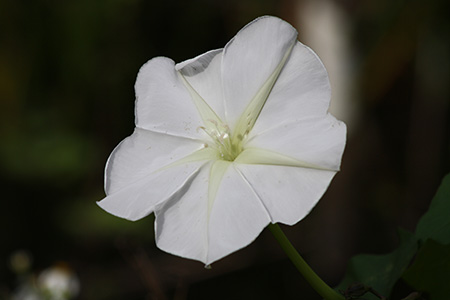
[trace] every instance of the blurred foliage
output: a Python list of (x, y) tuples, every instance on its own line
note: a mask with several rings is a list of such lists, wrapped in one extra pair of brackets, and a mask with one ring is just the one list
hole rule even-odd
[(450, 174), (444, 178), (442, 183), (431, 203), (428, 212), (420, 219), (416, 229), (416, 237), (422, 241), (426, 241), (428, 239), (432, 239), (443, 244), (450, 244), (450, 220), (449, 216), (450, 208)]
[(403, 278), (409, 285), (418, 291), (426, 293), (431, 300), (437, 300), (444, 299), (450, 295), (450, 285), (448, 284), (450, 276), (450, 244), (443, 245), (431, 239), (428, 239), (417, 254), (417, 256), (409, 269), (404, 273)]
[[(383, 255), (357, 255), (351, 259), (348, 266), (346, 275), (343, 280), (336, 289), (340, 291), (344, 291), (350, 286), (355, 283), (362, 283), (366, 286), (370, 287), (382, 295), (390, 295), (395, 284), (407, 268), (411, 261), (417, 250), (417, 242), (413, 234), (399, 229), (400, 243), (399, 247), (389, 254)], [(377, 296), (368, 294), (363, 297), (368, 300), (379, 299)]]
[[(268, 262), (258, 266), (254, 248), (240, 250), (241, 260), (232, 255), (206, 274), (202, 266), (167, 255), (156, 249), (153, 240), (153, 217), (133, 223), (108, 215), (94, 204), (103, 197), (103, 167), (112, 149), (133, 130), (134, 93), (133, 86), (139, 67), (152, 57), (164, 55), (178, 62), (209, 50), (222, 47), (244, 25), (256, 17), (266, 14), (277, 15), (295, 24), (300, 2), (287, 0), (237, 0), (223, 1), (201, 0), (184, 1), (122, 0), (0, 0), (0, 178), (2, 193), (0, 204), (0, 238), (0, 300), (19, 290), (22, 274), (12, 267), (9, 257), (22, 248), (30, 255), (30, 278), (58, 262), (65, 261), (79, 277), (81, 288), (79, 299), (152, 299), (153, 295), (167, 295), (165, 299), (274, 299), (277, 295), (282, 299), (314, 299), (315, 295), (288, 262)], [(350, 242), (343, 233), (333, 232), (347, 256), (370, 248), (379, 253), (394, 248), (390, 230), (400, 223), (417, 224), (414, 212), (424, 210), (440, 178), (449, 169), (449, 113), (450, 33), (449, 2), (444, 0), (368, 0), (364, 1), (340, 0), (336, 2), (346, 13), (352, 34), (349, 39), (355, 51), (355, 89), (362, 107), (360, 129), (348, 142), (348, 159), (344, 158), (343, 170), (336, 179), (349, 177), (345, 195), (348, 214), (340, 217), (342, 225), (348, 221), (352, 229)], [(421, 251), (445, 253), (448, 242), (440, 232), (426, 228), (449, 228), (440, 212), (448, 208), (448, 202), (443, 204), (435, 201), (426, 217), (421, 220), (416, 233), (423, 243), (428, 235), (443, 245), (420, 247), (416, 268), (423, 268)], [(404, 265), (405, 258), (397, 257), (401, 251), (410, 252), (408, 234), (402, 233), (403, 243), (391, 254), (377, 258), (384, 264), (390, 263)], [(321, 218), (309, 235), (318, 240), (317, 230), (324, 222)], [(415, 286), (416, 278), (405, 274), (405, 280)], [(329, 257), (329, 247), (314, 248)], [(350, 223), (349, 214), (358, 215), (357, 223)], [(144, 251), (152, 260), (136, 253), (138, 249)], [(391, 278), (386, 281), (388, 291), (395, 279)], [(396, 265), (396, 277), (403, 268)], [(430, 292), (427, 285), (422, 290)]]
[[(444, 178), (442, 183), (431, 203), (429, 210), (420, 220), (415, 235), (400, 229), (400, 239), (398, 248), (386, 255), (359, 255), (352, 258), (349, 264), (346, 275), (343, 280), (336, 289), (344, 291), (354, 283), (360, 283), (371, 288), (383, 296), (391, 299), (391, 291), (395, 284), (402, 278), (408, 283), (414, 292), (422, 292), (428, 295), (426, 299), (436, 300), (443, 299), (450, 294), (450, 287), (448, 283), (450, 276), (450, 228), (448, 219), (450, 208), (450, 174)], [(360, 299), (374, 300), (380, 298), (372, 294), (368, 294)]]

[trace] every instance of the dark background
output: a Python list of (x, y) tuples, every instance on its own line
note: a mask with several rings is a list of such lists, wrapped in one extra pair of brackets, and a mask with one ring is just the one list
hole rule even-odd
[[(96, 0), (0, 0), (0, 244), (0, 299), (9, 299), (26, 285), (32, 285), (44, 269), (59, 267), (76, 274), (80, 286), (79, 299), (319, 299), (286, 258), (269, 232), (265, 231), (248, 247), (214, 264), (212, 270), (206, 270), (201, 263), (179, 258), (160, 251), (154, 244), (152, 216), (133, 223), (109, 215), (96, 206), (95, 202), (103, 199), (103, 168), (112, 149), (134, 129), (134, 82), (140, 66), (154, 56), (167, 56), (179, 62), (212, 49), (223, 47), (240, 28), (258, 16), (268, 14), (282, 17), (299, 30), (299, 39), (312, 47), (321, 56), (322, 51), (333, 51), (308, 44), (306, 31), (314, 33), (315, 25), (304, 15), (312, 1), (267, 0), (233, 1), (196, 0), (192, 1)], [(334, 1), (316, 0), (321, 3), (331, 3), (346, 25), (343, 36), (332, 36), (346, 45), (346, 74), (346, 98), (339, 110), (352, 113), (336, 115), (348, 123), (349, 135), (342, 167), (325, 196), (309, 216), (294, 227), (282, 226), (286, 233), (313, 268), (331, 285), (337, 284), (344, 274), (348, 259), (356, 253), (386, 253), (397, 246), (396, 227), (414, 230), (418, 219), (425, 211), (441, 179), (450, 169), (449, 117), (450, 91), (450, 2), (442, 0), (398, 0)], [(10, 259), (24, 252), (31, 262), (21, 273)], [(335, 62), (323, 58), (326, 68), (333, 69)], [(330, 73), (332, 84), (342, 79)]]

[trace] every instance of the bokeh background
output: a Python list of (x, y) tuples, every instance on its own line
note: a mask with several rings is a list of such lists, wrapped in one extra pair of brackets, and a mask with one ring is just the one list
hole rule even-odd
[(343, 276), (349, 258), (358, 253), (385, 253), (395, 248), (397, 226), (413, 231), (419, 217), (425, 212), (441, 179), (450, 169), (450, 17), (450, 2), (443, 0), (281, 0), (228, 0), (156, 1), (134, 0), (0, 0), (0, 19), (0, 299), (32, 299), (34, 289), (46, 282), (70, 282), (67, 299), (175, 299), (319, 299), (286, 258), (269, 232), (265, 231), (248, 247), (214, 264), (211, 270), (206, 270), (202, 264), (173, 256), (158, 250), (154, 244), (152, 216), (134, 223), (113, 217), (96, 206), (96, 201), (103, 199), (103, 168), (112, 149), (124, 138), (132, 133), (134, 126), (134, 82), (140, 66), (154, 56), (167, 56), (179, 62), (215, 48), (221, 48), (243, 26), (258, 16), (269, 14), (281, 17), (298, 29), (300, 40), (314, 49), (322, 59), (329, 72), (333, 89), (332, 112), (348, 124), (348, 142), (340, 172), (319, 204), (306, 219), (292, 227), (283, 227), (286, 233), (313, 268), (331, 285), (336, 285)]

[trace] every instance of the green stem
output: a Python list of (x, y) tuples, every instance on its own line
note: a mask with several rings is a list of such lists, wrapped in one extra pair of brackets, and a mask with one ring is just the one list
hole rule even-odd
[(290, 242), (281, 229), (277, 224), (269, 224), (268, 227), (284, 251), (290, 259), (295, 266), (317, 293), (327, 300), (346, 300), (343, 296), (334, 290), (330, 287), (314, 272), (300, 255)]

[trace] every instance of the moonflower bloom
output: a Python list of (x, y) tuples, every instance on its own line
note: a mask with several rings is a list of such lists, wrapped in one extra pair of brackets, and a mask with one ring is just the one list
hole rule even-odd
[(251, 243), (269, 223), (295, 224), (306, 216), (322, 196), (339, 168), (346, 138), (346, 126), (327, 112), (330, 100), (330, 86), (326, 70), (315, 53), (297, 40), (297, 32), (291, 25), (276, 17), (260, 17), (244, 27), (223, 49), (213, 50), (178, 64), (166, 57), (156, 57), (147, 62), (138, 73), (136, 85), (135, 132), (119, 144), (109, 157), (105, 172), (105, 189), (107, 196), (97, 204), (112, 215), (135, 221), (155, 212), (155, 237), (157, 246), (167, 252), (209, 264)]

